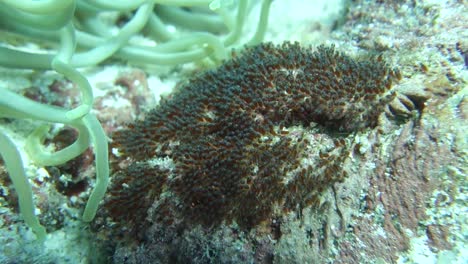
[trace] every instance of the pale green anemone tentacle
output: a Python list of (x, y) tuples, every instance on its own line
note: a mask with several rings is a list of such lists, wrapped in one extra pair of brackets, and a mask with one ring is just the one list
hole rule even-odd
[(38, 165), (45, 166), (56, 166), (64, 163), (78, 156), (86, 150), (90, 144), (90, 140), (89, 133), (86, 127), (80, 124), (77, 124), (73, 127), (77, 129), (79, 133), (77, 138), (75, 142), (61, 150), (52, 153), (45, 151), (42, 144), (46, 136), (49, 129), (49, 125), (44, 125), (37, 128), (30, 134), (26, 142), (25, 148), (29, 155)]
[(96, 117), (90, 113), (83, 117), (83, 124), (87, 127), (92, 143), (94, 150), (95, 156), (96, 182), (93, 191), (92, 191), (85, 208), (83, 215), (83, 220), (88, 222), (95, 218), (99, 203), (103, 200), (109, 181), (108, 147), (106, 135), (100, 123)]
[(39, 241), (43, 241), (46, 236), (46, 230), (40, 223), (34, 211), (35, 211), (31, 186), (26, 176), (21, 157), (14, 143), (4, 134), (0, 130), (0, 154), (3, 158), (7, 170), (14, 187), (18, 195), (19, 207), (22, 216), (27, 225), (31, 228), (36, 235)]

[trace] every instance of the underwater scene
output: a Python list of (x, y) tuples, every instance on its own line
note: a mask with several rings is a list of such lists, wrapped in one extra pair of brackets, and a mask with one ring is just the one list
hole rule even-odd
[(468, 2), (457, 0), (141, 0), (127, 1), (91, 0), (1, 0), (0, 9), (0, 264), (94, 264), (197, 263), (301, 264), (408, 263), (435, 264), (468, 263)]

